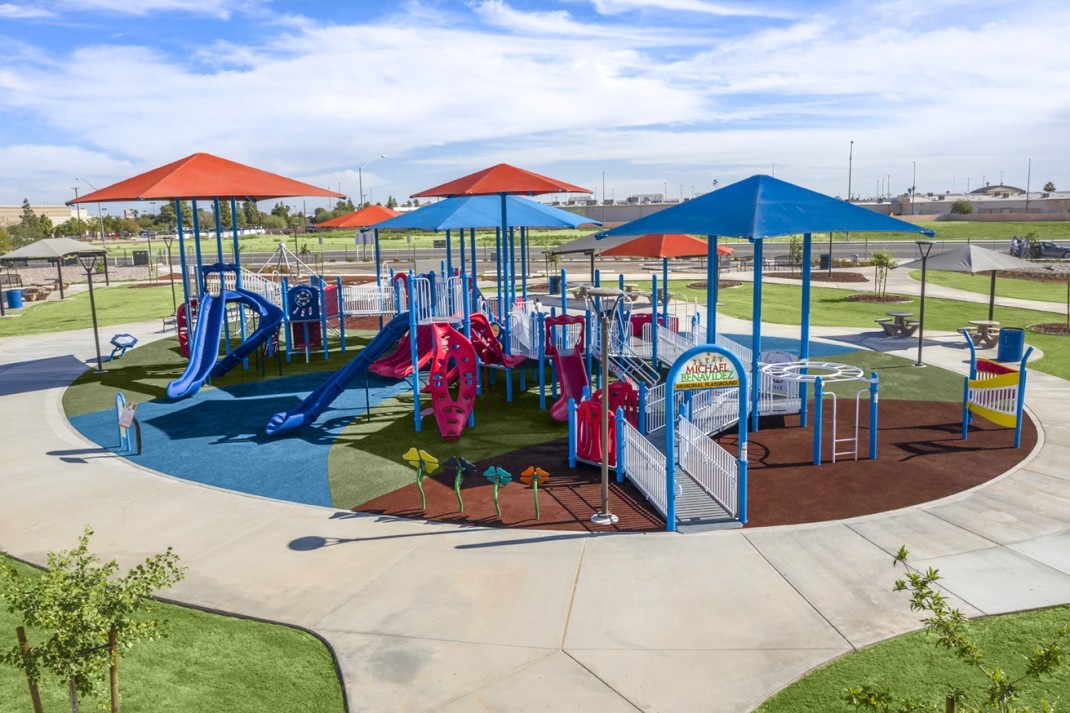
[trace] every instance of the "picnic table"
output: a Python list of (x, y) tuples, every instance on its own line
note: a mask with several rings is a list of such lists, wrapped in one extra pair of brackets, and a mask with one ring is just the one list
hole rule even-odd
[(902, 336), (912, 336), (919, 326), (919, 322), (909, 320), (913, 316), (912, 312), (889, 311), (886, 318), (878, 318), (875, 320), (882, 328), (886, 335), (891, 337)]
[(977, 330), (969, 330), (968, 335), (974, 345), (989, 348), (996, 346), (998, 339), (1000, 322), (988, 320), (969, 320), (969, 324), (975, 326)]

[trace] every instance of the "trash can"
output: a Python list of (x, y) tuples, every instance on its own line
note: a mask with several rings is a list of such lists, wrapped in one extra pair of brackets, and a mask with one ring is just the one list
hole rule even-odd
[(831, 253), (821, 253), (819, 256), (819, 269), (827, 271), (831, 268)]
[(552, 295), (556, 295), (560, 293), (561, 282), (561, 278), (560, 274), (553, 274), (549, 276), (549, 293)]
[(133, 266), (147, 266), (149, 263), (149, 252), (146, 250), (135, 250), (132, 252), (133, 258)]
[(998, 340), (997, 361), (1002, 362), (1019, 362), (1023, 356), (1024, 346), (1024, 329), (1012, 327), (1005, 327), (1000, 329)]
[(5, 294), (8, 308), (12, 309), (23, 308), (23, 300), (21, 290), (17, 289), (10, 289)]

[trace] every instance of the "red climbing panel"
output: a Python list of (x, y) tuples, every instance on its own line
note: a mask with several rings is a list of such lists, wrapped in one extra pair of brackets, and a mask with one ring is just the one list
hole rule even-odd
[[(434, 342), (429, 387), (435, 419), (443, 439), (448, 440), (458, 439), (474, 407), (476, 394), (477, 362), (475, 349), (470, 341), (448, 324), (438, 323), (430, 325), (434, 335)], [(459, 380), (456, 396), (450, 395), (449, 386), (455, 377)]]

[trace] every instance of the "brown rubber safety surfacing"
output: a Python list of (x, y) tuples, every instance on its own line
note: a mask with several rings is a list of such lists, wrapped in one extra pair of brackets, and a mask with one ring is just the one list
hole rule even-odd
[[(968, 441), (961, 440), (961, 405), (953, 403), (881, 400), (877, 460), (865, 459), (868, 443), (868, 416), (863, 409), (859, 439), (861, 460), (830, 458), (827, 410), (823, 465), (812, 466), (813, 428), (800, 428), (798, 416), (764, 418), (760, 430), (749, 434), (749, 527), (796, 524), (843, 519), (893, 510), (939, 499), (972, 488), (1006, 472), (1030, 453), (1038, 438), (1034, 423), (1026, 416), (1020, 449), (1013, 449), (1013, 432), (976, 417)], [(462, 486), (465, 514), (459, 513), (451, 474), (436, 474), (424, 480), (428, 510), (421, 512), (419, 494), (414, 483), (356, 507), (358, 511), (471, 525), (582, 531), (647, 531), (664, 529), (664, 521), (629, 481), (618, 485), (611, 472), (610, 508), (621, 520), (613, 527), (591, 525), (590, 518), (600, 504), (600, 470), (595, 466), (580, 465), (574, 470), (567, 467), (567, 441), (555, 441), (508, 453), (477, 464), (480, 474), (492, 464), (503, 468), (514, 475), (514, 481), (500, 490), (501, 520), (493, 509), (493, 486), (481, 476), (467, 478)], [(532, 464), (552, 474), (538, 494), (542, 519), (535, 521), (532, 490), (518, 482), (519, 473)], [(854, 408), (841, 408), (838, 437), (846, 437), (853, 429)], [(717, 441), (734, 455), (737, 435), (727, 433)]]

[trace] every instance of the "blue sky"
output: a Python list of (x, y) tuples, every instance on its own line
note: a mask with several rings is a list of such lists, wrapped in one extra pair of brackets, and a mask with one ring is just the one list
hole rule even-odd
[(496, 163), (507, 162), (584, 186), (618, 199), (637, 192), (691, 196), (757, 173), (768, 173), (832, 195), (847, 195), (850, 142), (855, 141), (851, 192), (865, 196), (906, 190), (916, 161), (918, 191), (940, 192), (1003, 182), (1024, 187), (1030, 157), (1034, 190), (1049, 181), (1070, 190), (1070, 94), (1068, 90), (1070, 5), (1063, 1), (738, 2), (713, 0), (419, 0), (413, 2), (221, 0), (0, 0), (0, 203), (58, 204), (72, 198), (76, 176), (103, 186), (201, 150), (358, 196), (358, 167), (384, 153), (364, 170), (364, 193), (376, 202), (409, 194)]

